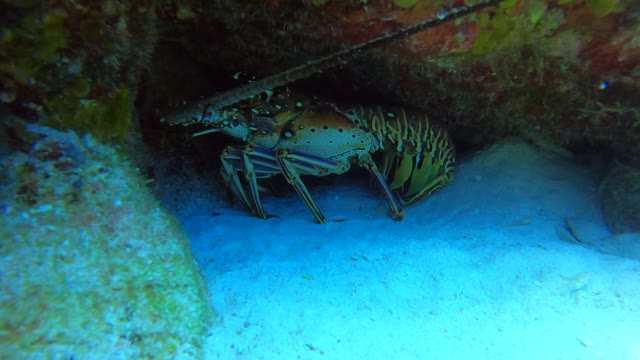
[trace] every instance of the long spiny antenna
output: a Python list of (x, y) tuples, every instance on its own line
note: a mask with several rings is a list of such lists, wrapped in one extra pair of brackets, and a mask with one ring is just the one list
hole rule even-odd
[[(335, 53), (292, 68), (285, 71), (219, 94), (201, 100), (188, 106), (192, 109), (197, 108), (208, 111), (215, 111), (253, 97), (271, 89), (291, 83), (295, 81), (323, 71), (346, 63), (369, 50), (391, 41), (411, 36), (417, 33), (430, 29), (459, 18), (497, 4), (502, 0), (484, 0), (472, 5), (454, 8), (448, 11), (439, 13), (434, 17), (380, 36), (363, 43)], [(177, 123), (192, 123), (194, 119), (175, 119)]]

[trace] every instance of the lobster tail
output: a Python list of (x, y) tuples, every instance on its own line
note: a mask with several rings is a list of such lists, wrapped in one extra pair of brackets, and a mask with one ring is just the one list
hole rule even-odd
[(455, 149), (445, 129), (431, 122), (425, 114), (398, 107), (360, 106), (351, 109), (345, 113), (355, 122), (365, 129), (375, 138), (382, 153), (378, 165), (391, 190), (395, 191), (403, 205), (410, 205), (432, 194), (453, 179), (455, 172)]

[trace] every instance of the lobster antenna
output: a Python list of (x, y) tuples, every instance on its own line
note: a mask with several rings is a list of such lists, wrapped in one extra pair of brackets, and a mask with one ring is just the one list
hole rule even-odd
[[(443, 24), (494, 5), (502, 0), (482, 0), (475, 4), (454, 8), (448, 11), (438, 13), (435, 18), (430, 18), (409, 26), (403, 27), (397, 31), (389, 32), (363, 43), (289, 69), (285, 71), (219, 94), (201, 100), (194, 104), (190, 104), (190, 108), (196, 107), (210, 111), (215, 111), (253, 97), (271, 89), (291, 83), (295, 81), (337, 66), (344, 64), (365, 52), (392, 40), (401, 39)], [(194, 119), (183, 119), (186, 122)]]

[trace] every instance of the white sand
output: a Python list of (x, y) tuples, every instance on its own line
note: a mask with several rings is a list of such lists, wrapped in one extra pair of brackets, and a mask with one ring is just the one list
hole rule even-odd
[(383, 195), (365, 181), (337, 177), (335, 184), (314, 186), (310, 191), (329, 220), (345, 219), (323, 225), (314, 224), (313, 217), (293, 191), (284, 198), (264, 196), (266, 212), (280, 216), (266, 221), (252, 217), (240, 207), (218, 202), (220, 215), (212, 216), (196, 204), (179, 219), (193, 241), (193, 250), (207, 278), (215, 305), (223, 321), (210, 331), (209, 359), (640, 359), (640, 260), (598, 252), (591, 248), (562, 241), (556, 230), (564, 228), (566, 219), (590, 225), (582, 236), (601, 239), (608, 235), (598, 204), (596, 173), (587, 167), (512, 140), (460, 161), (456, 179), (442, 191), (407, 209), (404, 222), (391, 221)]

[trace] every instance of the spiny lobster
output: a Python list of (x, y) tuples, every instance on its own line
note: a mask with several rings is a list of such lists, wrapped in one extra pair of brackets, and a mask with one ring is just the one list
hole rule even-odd
[[(299, 176), (305, 175), (322, 176), (346, 173), (353, 164), (367, 169), (371, 173), (387, 199), (393, 220), (401, 220), (404, 215), (404, 207), (425, 198), (448, 183), (454, 176), (455, 151), (446, 131), (429, 121), (425, 115), (398, 107), (342, 105), (304, 100), (297, 96), (295, 102), (288, 89), (281, 87), (294, 81), (342, 64), (367, 50), (389, 41), (415, 34), (496, 4), (498, 0), (486, 0), (473, 5), (457, 8), (423, 21), (334, 54), (190, 105), (162, 120), (174, 125), (199, 123), (212, 127), (193, 136), (220, 131), (242, 141), (244, 145), (227, 147), (221, 155), (223, 177), (229, 188), (248, 210), (260, 218), (268, 218), (262, 205), (258, 180), (281, 174), (292, 185), (319, 223), (327, 221)], [(381, 153), (380, 159), (375, 161), (371, 154)]]

